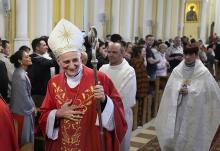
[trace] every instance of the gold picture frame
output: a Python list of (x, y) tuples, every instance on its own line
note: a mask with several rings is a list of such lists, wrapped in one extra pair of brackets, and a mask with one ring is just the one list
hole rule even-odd
[(195, 23), (199, 21), (200, 17), (200, 1), (188, 1), (190, 2), (186, 2), (185, 7), (185, 22), (190, 23)]

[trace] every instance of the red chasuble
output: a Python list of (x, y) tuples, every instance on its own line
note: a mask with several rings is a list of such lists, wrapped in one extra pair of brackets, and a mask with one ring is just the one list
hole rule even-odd
[[(49, 112), (54, 109), (58, 109), (66, 102), (72, 100), (73, 104), (76, 105), (81, 106), (84, 113), (83, 118), (77, 122), (69, 120), (64, 119), (60, 119), (58, 139), (56, 140), (51, 140), (46, 137), (46, 151), (101, 151), (101, 148), (99, 136), (99, 127), (95, 125), (96, 120), (97, 116), (96, 105), (96, 101), (94, 98), (93, 89), (94, 81), (93, 74), (93, 70), (90, 69), (84, 66), (83, 69), (83, 75), (80, 84), (76, 87), (72, 89), (67, 84), (65, 78), (64, 73), (59, 74), (50, 80), (48, 84), (47, 93), (43, 103), (41, 107), (41, 116), (39, 120), (39, 124), (45, 136), (46, 134), (46, 125)], [(106, 151), (120, 151), (120, 143), (125, 134), (127, 129), (127, 125), (125, 119), (123, 106), (122, 101), (119, 95), (112, 82), (104, 73), (98, 72), (98, 77), (101, 84), (104, 88), (105, 94), (109, 96), (113, 100), (114, 108), (114, 121), (115, 129), (112, 131), (108, 131), (104, 128), (104, 134), (106, 147)]]
[(14, 125), (12, 116), (7, 105), (6, 105), (0, 95), (0, 147), (2, 151), (19, 151), (18, 141), (16, 137), (16, 134)]

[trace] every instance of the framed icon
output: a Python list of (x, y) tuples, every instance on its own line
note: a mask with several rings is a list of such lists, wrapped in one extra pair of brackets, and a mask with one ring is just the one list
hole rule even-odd
[(190, 2), (186, 2), (185, 7), (185, 22), (189, 23), (193, 22), (192, 23), (198, 22), (200, 18), (200, 2), (198, 1), (188, 1)]

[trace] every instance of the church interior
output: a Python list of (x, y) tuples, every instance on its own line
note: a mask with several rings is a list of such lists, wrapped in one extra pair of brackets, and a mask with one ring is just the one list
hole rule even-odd
[[(40, 41), (45, 38), (46, 49), (50, 50), (47, 41), (51, 33), (60, 20), (64, 18), (76, 26), (80, 29), (85, 40), (85, 65), (92, 68), (91, 61), (91, 57), (87, 51), (86, 38), (88, 36), (92, 26), (96, 27), (99, 44), (97, 50), (105, 50), (108, 54), (108, 47), (112, 37), (116, 35), (116, 41), (119, 39), (125, 51), (124, 57), (135, 70), (137, 76), (142, 67), (147, 70), (150, 61), (146, 57), (146, 51), (142, 53), (142, 48), (147, 48), (147, 36), (153, 37), (156, 42), (155, 51), (161, 50), (162, 44), (166, 44), (165, 52), (167, 59), (165, 64), (166, 68), (165, 75), (158, 74), (155, 78), (151, 78), (150, 72), (147, 72), (146, 79), (140, 82), (137, 78), (137, 84), (144, 85), (143, 87), (137, 85), (137, 92), (143, 91), (144, 95), (136, 95), (135, 105), (132, 108), (132, 131), (129, 149), (131, 151), (162, 151), (157, 136), (155, 128), (155, 119), (157, 115), (166, 85), (174, 67), (170, 71), (172, 64), (168, 58), (173, 57), (167, 51), (171, 47), (175, 48), (180, 46), (183, 54), (188, 45), (193, 46), (197, 46), (202, 55), (198, 57), (219, 85), (220, 83), (220, 17), (217, 16), (220, 14), (220, 0), (0, 0), (0, 37), (3, 49), (6, 42), (10, 50), (8, 53), (8, 58), (23, 46), (27, 47), (31, 53), (35, 53), (38, 46), (33, 47), (34, 40)], [(45, 139), (42, 135), (37, 121), (35, 121), (34, 138), (35, 145), (29, 143), (20, 148), (23, 151), (44, 151)], [(141, 67), (136, 65), (131, 61), (133, 56), (132, 52), (138, 44), (140, 47), (140, 54), (145, 55)], [(210, 151), (216, 151), (220, 150), (220, 127), (212, 140)], [(39, 119), (41, 103), (36, 103), (36, 118)], [(43, 100), (45, 93), (39, 97), (34, 95), (32, 100)], [(60, 72), (57, 62), (52, 73), (56, 74)], [(101, 64), (109, 64), (102, 57)], [(39, 75), (40, 78), (45, 73), (43, 70)], [(44, 55), (50, 60), (55, 58)], [(98, 68), (102, 67), (98, 63)], [(0, 61), (3, 61), (0, 55)], [(9, 70), (6, 64), (6, 68)]]

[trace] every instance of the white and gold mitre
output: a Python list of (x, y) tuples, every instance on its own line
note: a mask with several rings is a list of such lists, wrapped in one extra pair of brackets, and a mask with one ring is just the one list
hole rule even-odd
[(64, 19), (61, 19), (57, 24), (51, 33), (48, 40), (48, 44), (50, 48), (53, 52), (56, 57), (58, 57), (63, 54), (67, 52), (74, 51), (80, 51), (82, 48), (84, 40), (83, 35), (83, 34), (80, 30), (80, 29), (70, 22)]

